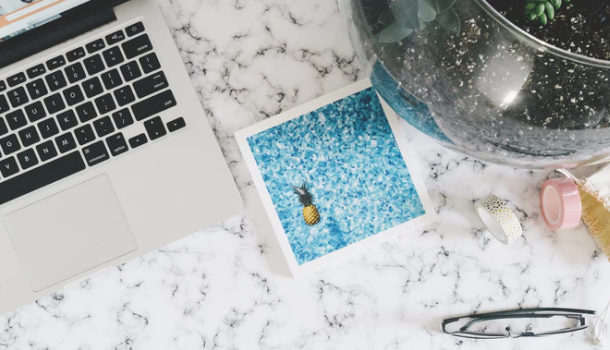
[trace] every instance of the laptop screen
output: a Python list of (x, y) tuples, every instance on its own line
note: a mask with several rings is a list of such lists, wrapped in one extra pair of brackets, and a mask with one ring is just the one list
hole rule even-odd
[(87, 2), (91, 0), (0, 0), (0, 42), (3, 42), (23, 33), (62, 17), (61, 13)]

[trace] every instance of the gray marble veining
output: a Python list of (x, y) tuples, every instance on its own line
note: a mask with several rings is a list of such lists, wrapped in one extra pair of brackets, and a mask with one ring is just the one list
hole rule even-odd
[[(0, 316), (0, 349), (429, 349), (571, 349), (592, 348), (585, 333), (536, 339), (477, 341), (455, 338), (440, 333), (440, 321), (448, 316), (521, 307), (556, 306), (601, 309), (607, 301), (610, 288), (610, 267), (584, 227), (556, 234), (545, 228), (538, 208), (538, 189), (550, 173), (518, 170), (487, 164), (446, 150), (406, 126), (408, 138), (442, 222), (405, 235), (312, 274), (295, 280), (285, 275), (251, 179), (232, 136), (235, 131), (365, 77), (356, 65), (335, 1), (329, 0), (290, 1), (276, 0), (237, 0), (233, 1), (159, 0), (179, 49), (245, 201), (246, 209), (238, 216), (115, 268), (108, 268), (53, 295)], [(502, 246), (487, 233), (473, 210), (473, 202), (491, 192), (511, 202), (524, 226), (524, 237), (509, 246)]]

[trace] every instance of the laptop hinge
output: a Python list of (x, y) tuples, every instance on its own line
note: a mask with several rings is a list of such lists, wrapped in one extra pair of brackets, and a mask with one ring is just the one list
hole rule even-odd
[[(89, 13), (85, 16), (80, 16), (73, 18), (60, 19), (49, 25), (50, 29), (43, 32), (31, 33), (25, 33), (7, 41), (0, 48), (0, 68), (4, 67), (69, 40), (116, 20), (116, 16), (112, 8), (106, 8), (96, 12)], [(23, 42), (27, 40), (27, 44)]]

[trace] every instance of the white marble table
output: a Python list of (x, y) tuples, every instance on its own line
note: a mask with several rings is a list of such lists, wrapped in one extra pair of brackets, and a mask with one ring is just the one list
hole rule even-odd
[[(365, 77), (356, 64), (335, 0), (159, 0), (183, 57), (247, 205), (243, 214), (204, 232), (200, 232), (116, 268), (106, 269), (86, 280), (70, 285), (60, 292), (0, 317), (0, 349), (467, 349), (571, 349), (592, 348), (585, 333), (536, 339), (474, 341), (455, 338), (439, 333), (440, 319), (453, 315), (521, 307), (554, 306), (602, 309), (610, 295), (610, 265), (583, 227), (556, 235), (544, 227), (538, 208), (538, 188), (549, 173), (512, 169), (486, 164), (443, 149), (417, 133), (410, 132), (408, 137), (418, 159), (429, 190), (442, 221), (438, 224), (391, 241), (318, 272), (295, 280), (286, 276), (269, 235), (269, 229), (252, 184), (232, 136), (233, 132)], [(473, 209), (473, 201), (491, 192), (511, 201), (526, 229), (524, 238), (509, 246), (503, 246), (485, 232)]]

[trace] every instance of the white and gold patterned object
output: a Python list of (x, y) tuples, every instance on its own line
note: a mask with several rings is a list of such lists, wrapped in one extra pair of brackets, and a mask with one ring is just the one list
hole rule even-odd
[(495, 238), (499, 240), (502, 244), (507, 244), (511, 242), (522, 235), (523, 232), (521, 224), (515, 214), (510, 208), (505, 201), (492, 194), (491, 194), (478, 201), (475, 205), (475, 209), (485, 225)]

